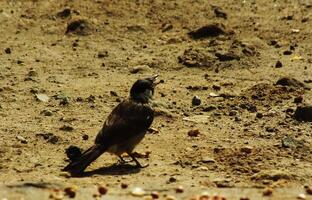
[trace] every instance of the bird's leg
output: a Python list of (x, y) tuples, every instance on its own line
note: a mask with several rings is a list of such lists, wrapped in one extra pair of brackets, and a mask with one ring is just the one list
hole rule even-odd
[(128, 154), (136, 164), (137, 167), (140, 168), (144, 168), (148, 166), (150, 165), (148, 164), (147, 164), (143, 166), (139, 163), (139, 162), (135, 157), (133, 154)]

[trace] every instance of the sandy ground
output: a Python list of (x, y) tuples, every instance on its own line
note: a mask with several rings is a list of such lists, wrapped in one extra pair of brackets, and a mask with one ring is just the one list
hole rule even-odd
[[(152, 191), (158, 192), (161, 199), (171, 199), (165, 196), (172, 195), (179, 199), (188, 199), (205, 191), (211, 195), (218, 194), (232, 200), (247, 197), (261, 199), (266, 188), (273, 188), (271, 199), (295, 199), (300, 194), (311, 198), (302, 187), (312, 185), (312, 123), (295, 120), (293, 116), (298, 105), (311, 104), (312, 70), (312, 0), (281, 1), (214, 1), (196, 0), (166, 1), (162, 0), (136, 1), (105, 0), (79, 1), (34, 0), (27, 1), (1, 0), (0, 5), (0, 145), (0, 198), (5, 199), (34, 199), (57, 198), (55, 188), (61, 191), (66, 187), (75, 187), (77, 199), (95, 198), (98, 183), (109, 190), (102, 198), (115, 199), (148, 198)], [(116, 156), (104, 154), (88, 168), (83, 178), (69, 178), (60, 170), (67, 164), (65, 150), (69, 145), (76, 145), (84, 149), (90, 146), (108, 114), (120, 101), (128, 96), (130, 86), (136, 79), (157, 73), (164, 82), (157, 87), (153, 103), (157, 116), (152, 126), (153, 130), (136, 149), (142, 163), (149, 163), (149, 167), (140, 170), (125, 166), (118, 166)], [(142, 197), (134, 197), (130, 193), (134, 187), (141, 187), (147, 193)], [(198, 136), (189, 136), (189, 131), (199, 131)], [(183, 193), (175, 192), (178, 187), (183, 187)], [(287, 81), (276, 82), (283, 77), (288, 77)]]

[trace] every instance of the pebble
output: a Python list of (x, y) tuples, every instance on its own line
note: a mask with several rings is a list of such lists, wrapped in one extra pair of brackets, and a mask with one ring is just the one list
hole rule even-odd
[(303, 97), (301, 96), (296, 97), (294, 99), (294, 103), (298, 104), (303, 102)]
[(263, 118), (263, 114), (259, 112), (256, 114), (256, 117), (260, 119)]
[(288, 172), (283, 171), (279, 170), (263, 170), (255, 174), (251, 177), (251, 179), (258, 180), (270, 180), (277, 181), (281, 179), (290, 180), (292, 178), (292, 174), (291, 174)]
[(64, 18), (66, 18), (70, 16), (71, 14), (71, 10), (69, 8), (65, 8), (65, 9), (57, 13), (57, 17)]
[(53, 114), (53, 112), (49, 110), (45, 109), (46, 110), (42, 110), (41, 113), (42, 114), (45, 116), (52, 116)]
[(307, 194), (312, 195), (312, 186), (306, 186), (304, 187)]
[(199, 106), (201, 104), (201, 100), (199, 96), (194, 96), (192, 100), (192, 105), (195, 106)]
[(169, 195), (164, 199), (167, 200), (176, 200), (176, 197), (172, 196), (173, 195)]
[(232, 110), (229, 112), (229, 116), (236, 116), (237, 115), (237, 111), (233, 110)]
[(286, 137), (282, 139), (282, 147), (287, 148), (296, 147), (296, 142), (292, 137), (288, 136), (286, 136)]
[(187, 135), (188, 133), (188, 136), (193, 137), (197, 137), (200, 133), (198, 129), (194, 129), (196, 130), (192, 130), (188, 131)]
[(200, 166), (199, 168), (198, 166), (198, 170), (203, 171), (208, 171), (209, 170), (208, 167), (204, 166)]
[(36, 94), (35, 96), (38, 101), (44, 102), (48, 102), (50, 98), (45, 94)]
[(85, 133), (82, 137), (83, 140), (88, 140), (89, 138), (90, 137), (86, 134)]
[(240, 151), (244, 153), (248, 154), (252, 153), (253, 147), (247, 146), (243, 146), (245, 147), (241, 147)]
[(304, 200), (306, 199), (306, 195), (302, 193), (298, 195), (297, 198), (297, 199)]
[(159, 192), (155, 191), (151, 192), (151, 195), (153, 199), (158, 199), (160, 197)]
[(64, 189), (65, 195), (69, 197), (70, 198), (74, 198), (76, 195), (76, 188), (74, 187), (68, 187)]
[(206, 157), (202, 158), (201, 162), (204, 163), (215, 163), (216, 162), (213, 158), (209, 157)]
[(223, 35), (227, 33), (226, 29), (225, 31), (225, 26), (221, 23), (212, 23), (201, 27), (196, 30), (189, 32), (188, 35), (192, 37), (190, 38), (197, 39), (211, 37), (215, 37), (219, 35)]
[(273, 189), (269, 187), (267, 188), (263, 191), (263, 196), (271, 196), (273, 193)]
[(136, 66), (132, 68), (128, 71), (130, 71), (130, 73), (135, 74), (141, 72), (147, 72), (151, 71), (151, 68), (147, 65), (139, 65), (141, 66)]
[(9, 48), (7, 48), (4, 50), (6, 54), (11, 54), (11, 49)]
[(275, 68), (281, 68), (283, 66), (282, 62), (278, 60), (275, 65)]
[(100, 185), (98, 187), (98, 191), (100, 195), (105, 195), (106, 194), (108, 190), (107, 187)]
[(126, 183), (121, 183), (121, 188), (124, 189), (128, 188), (128, 184)]
[(21, 142), (21, 143), (26, 144), (29, 142), (23, 137), (19, 135), (15, 137)]
[(132, 189), (131, 194), (132, 195), (137, 197), (141, 197), (145, 195), (146, 193), (143, 189), (139, 187), (136, 187)]
[(63, 193), (59, 190), (55, 189), (57, 190), (54, 190), (52, 194), (50, 194), (49, 198), (56, 200), (62, 200), (64, 197)]
[(183, 186), (177, 186), (179, 187), (175, 188), (176, 193), (183, 193), (184, 191), (184, 190)]
[(62, 125), (64, 126), (60, 127), (60, 130), (70, 132), (74, 130), (75, 129), (71, 126), (67, 125)]

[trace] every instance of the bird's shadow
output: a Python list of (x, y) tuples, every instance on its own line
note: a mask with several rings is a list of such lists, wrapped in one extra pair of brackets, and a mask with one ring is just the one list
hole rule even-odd
[(83, 173), (75, 177), (87, 177), (95, 175), (104, 175), (102, 176), (111, 175), (120, 175), (135, 174), (140, 172), (141, 170), (142, 169), (138, 167), (133, 165), (127, 164), (114, 164), (114, 165), (103, 167), (90, 171), (83, 172)]

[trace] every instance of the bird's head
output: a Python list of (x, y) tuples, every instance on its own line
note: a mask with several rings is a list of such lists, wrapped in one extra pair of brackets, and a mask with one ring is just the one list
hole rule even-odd
[(154, 75), (156, 76), (149, 77), (142, 79), (137, 80), (133, 85), (130, 91), (130, 98), (134, 101), (140, 103), (148, 103), (149, 101), (152, 97), (154, 93), (154, 89), (155, 87), (158, 83), (156, 82), (158, 75)]

